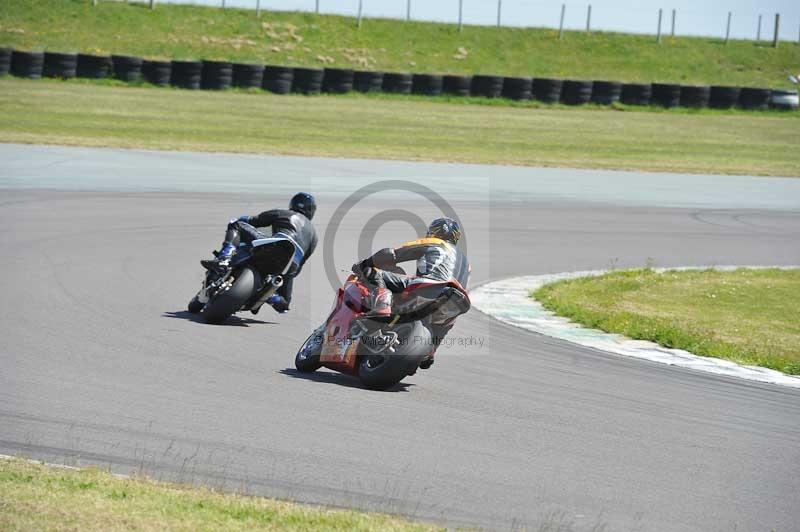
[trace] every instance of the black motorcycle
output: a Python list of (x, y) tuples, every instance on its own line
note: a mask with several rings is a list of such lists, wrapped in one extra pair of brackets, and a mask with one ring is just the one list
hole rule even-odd
[(188, 311), (194, 314), (200, 314), (207, 323), (219, 324), (236, 312), (249, 310), (255, 314), (261, 307), (283, 285), (283, 278), (292, 268), (294, 264), (301, 264), (304, 251), (291, 239), (287, 235), (278, 234), (267, 238), (254, 240), (249, 244), (240, 244), (228, 267), (223, 271), (207, 270), (201, 289), (188, 305)]

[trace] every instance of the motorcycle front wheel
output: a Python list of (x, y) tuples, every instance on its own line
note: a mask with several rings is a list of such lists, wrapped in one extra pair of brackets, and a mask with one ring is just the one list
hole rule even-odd
[(236, 279), (230, 288), (217, 294), (209, 300), (202, 310), (201, 314), (206, 322), (210, 324), (218, 324), (223, 322), (231, 315), (237, 311), (250, 299), (257, 284), (258, 273), (249, 267), (245, 267), (234, 274)]
[(305, 373), (310, 373), (315, 371), (321, 367), (320, 357), (322, 349), (324, 330), (324, 325), (314, 331), (303, 344), (297, 353), (295, 359), (295, 366), (298, 371)]

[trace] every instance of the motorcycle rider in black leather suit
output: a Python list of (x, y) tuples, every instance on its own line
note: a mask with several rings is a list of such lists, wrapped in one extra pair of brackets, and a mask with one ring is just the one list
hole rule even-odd
[(267, 300), (278, 313), (288, 312), (292, 296), (293, 280), (300, 272), (303, 266), (315, 250), (317, 243), (317, 234), (311, 222), (316, 210), (316, 202), (311, 194), (300, 192), (291, 199), (289, 209), (276, 209), (265, 211), (255, 216), (243, 216), (229, 222), (221, 250), (214, 259), (200, 261), (205, 268), (223, 271), (227, 268), (240, 242), (249, 243), (255, 240), (269, 237), (258, 228), (272, 227), (272, 236), (285, 236), (295, 242), (303, 251), (303, 259), (299, 264), (294, 263), (285, 276), (283, 284), (272, 297)]
[[(430, 224), (426, 238), (408, 242), (397, 248), (385, 248), (359, 263), (353, 265), (354, 273), (362, 275), (366, 281), (373, 285), (372, 308), (367, 316), (383, 317), (391, 314), (392, 294), (403, 292), (413, 277), (391, 272), (399, 263), (416, 260), (416, 276), (441, 281), (457, 280), (466, 289), (471, 269), (468, 260), (456, 245), (461, 236), (461, 230), (458, 222), (449, 218), (438, 218)], [(452, 327), (452, 323), (447, 325), (430, 325), (434, 344), (431, 354), (420, 365), (420, 369), (428, 369), (433, 363), (433, 356), (436, 350)]]

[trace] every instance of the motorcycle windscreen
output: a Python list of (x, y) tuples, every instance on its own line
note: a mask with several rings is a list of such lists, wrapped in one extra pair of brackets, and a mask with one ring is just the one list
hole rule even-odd
[(252, 244), (252, 262), (262, 274), (273, 274), (271, 275), (285, 274), (290, 268), (296, 254), (296, 245), (291, 241), (286, 239), (274, 238), (255, 240)]

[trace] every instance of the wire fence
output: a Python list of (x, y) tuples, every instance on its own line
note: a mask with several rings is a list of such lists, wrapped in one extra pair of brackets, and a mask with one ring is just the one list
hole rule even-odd
[[(258, 17), (264, 11), (291, 11), (341, 15), (354, 17), (357, 26), (361, 27), (365, 19), (372, 18), (455, 23), (461, 32), (469, 25), (516, 27), (540, 27), (558, 29), (559, 39), (565, 31), (612, 31), (654, 35), (659, 42), (664, 36), (696, 36), (717, 37), (725, 40), (742, 39), (771, 41), (775, 46), (780, 40), (800, 42), (800, 12), (785, 14), (763, 11), (733, 11), (717, 5), (700, 4), (691, 8), (656, 8), (584, 3), (565, 3), (530, 0), (452, 0), (432, 2), (421, 0), (124, 0), (148, 4), (152, 9), (163, 3), (231, 8), (252, 9)], [(100, 0), (90, 0), (96, 5)]]

